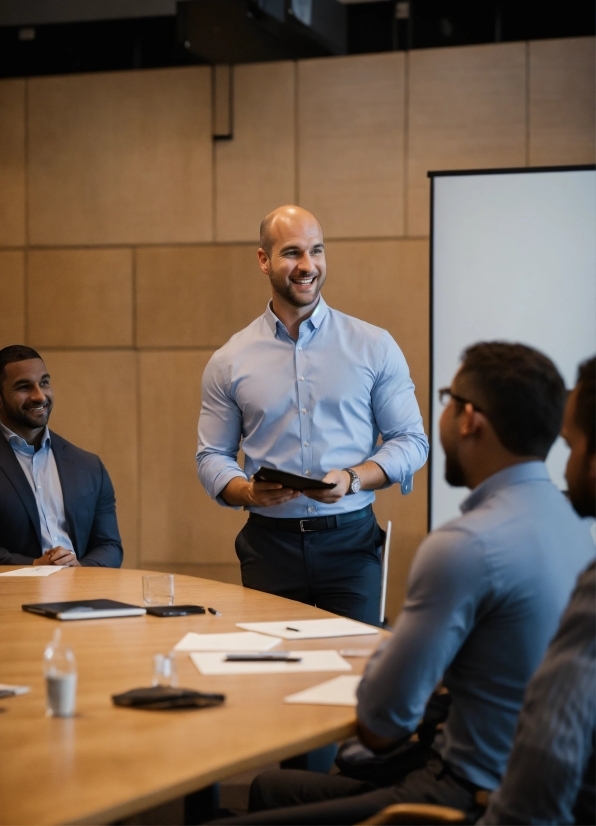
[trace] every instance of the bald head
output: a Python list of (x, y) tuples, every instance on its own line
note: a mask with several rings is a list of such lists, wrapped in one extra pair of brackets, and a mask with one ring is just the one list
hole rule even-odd
[(285, 205), (275, 209), (266, 216), (262, 221), (260, 227), (260, 247), (270, 256), (273, 245), (278, 235), (277, 228), (281, 225), (288, 229), (299, 225), (304, 226), (310, 224), (316, 226), (322, 235), (322, 228), (317, 218), (310, 212), (296, 205)]

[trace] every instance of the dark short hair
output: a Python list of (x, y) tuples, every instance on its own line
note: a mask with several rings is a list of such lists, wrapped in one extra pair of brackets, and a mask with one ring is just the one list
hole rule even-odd
[(552, 361), (542, 353), (523, 344), (494, 341), (478, 343), (466, 349), (463, 354), (460, 375), (477, 395), (478, 405), (486, 415), (503, 446), (515, 455), (534, 456), (545, 459), (560, 431), (566, 398), (564, 381)]
[(596, 448), (596, 356), (581, 363), (578, 368), (577, 385), (578, 389), (575, 415), (577, 425), (587, 437), (589, 454), (595, 454)]
[(5, 369), (8, 364), (21, 361), (33, 359), (41, 359), (41, 356), (33, 349), (27, 346), (18, 344), (7, 346), (0, 350), (0, 390), (5, 377)]

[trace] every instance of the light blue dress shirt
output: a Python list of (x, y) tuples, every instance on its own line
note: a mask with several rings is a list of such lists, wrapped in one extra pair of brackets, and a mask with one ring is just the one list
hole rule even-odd
[(562, 493), (551, 483), (544, 462), (529, 462), (507, 468), (482, 482), (462, 504), (463, 515), (430, 534), (418, 549), (411, 568), (406, 602), (387, 645), (371, 658), (358, 691), (358, 718), (376, 735), (397, 739), (415, 730), (431, 693), (442, 678), (453, 700), (441, 739), (435, 745), (456, 773), (483, 788), (493, 790), (503, 776), (527, 682), (539, 664), (552, 637), (579, 574), (594, 556), (594, 545), (586, 522), (579, 519)]
[(45, 428), (40, 448), (36, 452), (33, 445), (29, 445), (25, 440), (0, 423), (0, 429), (12, 448), (33, 492), (39, 514), (43, 552), (58, 546), (74, 551), (73, 545), (68, 534), (66, 522), (62, 489), (54, 456), (51, 447), (51, 439), (48, 427)]
[[(209, 494), (221, 504), (226, 505), (220, 493), (234, 477), (250, 478), (261, 465), (317, 479), (323, 478), (329, 470), (355, 466), (372, 458), (384, 471), (391, 483), (400, 483), (407, 489), (415, 472), (427, 461), (428, 445), (407, 364), (399, 347), (386, 331), (329, 308), (322, 297), (312, 315), (300, 325), (298, 340), (294, 340), (269, 306), (264, 314), (234, 336), (211, 357), (203, 376), (197, 460), (199, 478)], [(360, 509), (375, 500), (374, 491), (361, 491), (332, 505), (318, 503), (303, 496), (276, 507), (248, 509), (274, 518), (300, 518), (349, 512)], [(240, 445), (245, 455), (244, 472), (236, 461)]]

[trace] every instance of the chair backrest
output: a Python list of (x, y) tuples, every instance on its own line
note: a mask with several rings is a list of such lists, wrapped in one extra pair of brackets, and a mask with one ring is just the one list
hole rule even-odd
[(361, 826), (384, 826), (394, 824), (464, 824), (468, 822), (465, 812), (448, 807), (429, 804), (402, 803), (389, 806), (362, 823)]
[(386, 531), (386, 536), (382, 554), (382, 588), (380, 604), (380, 621), (383, 625), (385, 618), (386, 597), (389, 559), (392, 528), (391, 521), (388, 521)]

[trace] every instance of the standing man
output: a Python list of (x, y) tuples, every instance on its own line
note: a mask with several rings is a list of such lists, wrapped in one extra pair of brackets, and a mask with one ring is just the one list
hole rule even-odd
[[(322, 229), (315, 216), (298, 206), (284, 206), (273, 211), (262, 222), (258, 259), (261, 270), (269, 278), (273, 296), (264, 314), (215, 352), (204, 372), (197, 458), (199, 478), (210, 495), (222, 506), (247, 508), (251, 515), (235, 541), (244, 585), (300, 601), (371, 624), (378, 624), (381, 581), (380, 547), (383, 538), (372, 511), (373, 491), (400, 482), (404, 494), (411, 489), (412, 475), (427, 461), (428, 445), (406, 360), (388, 332), (329, 308), (320, 294), (327, 275)], [(261, 465), (332, 483), (333, 489), (300, 492), (281, 485), (256, 481), (252, 475)], [(244, 472), (236, 461), (240, 445), (245, 453)]]
[(54, 400), (49, 374), (39, 354), (28, 346), (14, 345), (0, 350), (0, 564), (121, 567), (123, 553), (116, 518), (114, 492), (108, 473), (98, 457), (80, 449), (47, 428)]

